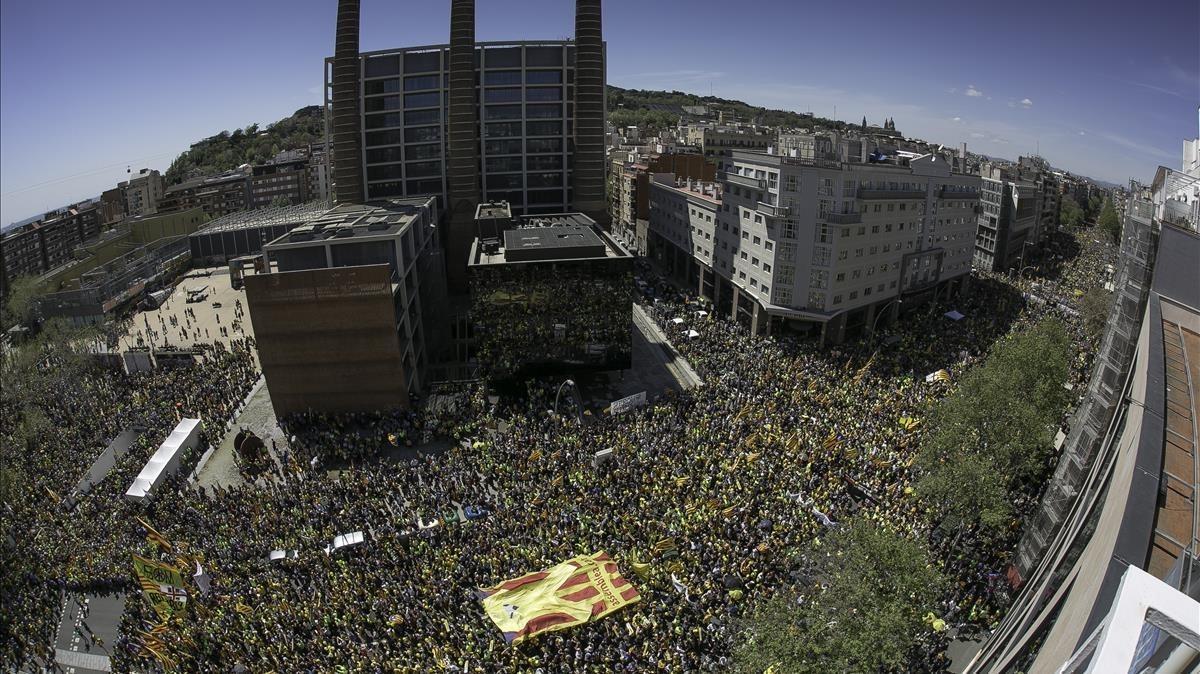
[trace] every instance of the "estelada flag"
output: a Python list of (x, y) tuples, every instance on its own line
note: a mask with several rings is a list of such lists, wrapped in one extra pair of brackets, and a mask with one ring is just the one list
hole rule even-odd
[(617, 566), (604, 551), (590, 555), (577, 556), (545, 570), (528, 574), (476, 592), (486, 613), (502, 632), (507, 643), (517, 643), (540, 633), (560, 630), (601, 618), (617, 610), (640, 600), (640, 594), (618, 571)]

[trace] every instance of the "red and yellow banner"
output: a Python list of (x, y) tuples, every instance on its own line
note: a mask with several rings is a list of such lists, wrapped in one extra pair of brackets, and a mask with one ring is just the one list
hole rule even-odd
[(640, 600), (640, 594), (619, 572), (617, 566), (605, 552), (571, 558), (547, 570), (531, 573), (476, 592), (486, 613), (503, 633), (507, 642), (516, 643), (540, 633), (563, 629), (601, 618), (617, 610)]

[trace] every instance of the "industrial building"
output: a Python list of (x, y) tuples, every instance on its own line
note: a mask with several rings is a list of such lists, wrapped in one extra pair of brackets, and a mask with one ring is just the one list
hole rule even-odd
[(326, 412), (365, 411), (409, 406), (409, 395), (423, 388), (427, 338), (423, 313), (438, 305), (442, 276), (436, 226), (436, 201), (435, 197), (336, 205), (263, 246), (264, 263), (261, 273), (247, 273), (244, 280), (259, 357), (277, 416), (309, 410)]
[(496, 380), (627, 369), (631, 366), (633, 257), (589, 217), (580, 213), (523, 216), (509, 221), (491, 210), (508, 211), (505, 204), (485, 204), (480, 207), (479, 237), (473, 242), (468, 270), (477, 361), (481, 373)]

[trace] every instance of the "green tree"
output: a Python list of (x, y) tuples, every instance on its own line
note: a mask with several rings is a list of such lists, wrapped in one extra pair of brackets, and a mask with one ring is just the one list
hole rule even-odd
[(1111, 200), (1105, 200), (1098, 219), (1098, 223), (1101, 229), (1109, 235), (1111, 241), (1115, 243), (1120, 242), (1121, 231), (1121, 227), (1117, 213)]
[(966, 374), (955, 391), (936, 406), (926, 427), (932, 429), (923, 441), (917, 458), (921, 476), (917, 484), (918, 493), (931, 502), (945, 525), (958, 530), (977, 524), (990, 528), (998, 527), (1008, 517), (1010, 497), (1042, 476), (1058, 418), (1069, 402), (1069, 393), (1063, 387), (1069, 373), (1069, 335), (1057, 319), (1048, 319), (997, 344), (983, 365)]
[(35, 321), (36, 300), (42, 290), (36, 276), (24, 276), (13, 279), (10, 283), (3, 307), (0, 311), (0, 329), (6, 331), (11, 327), (23, 325), (30, 326)]
[(773, 665), (781, 673), (870, 672), (899, 669), (905, 664), (906, 657), (916, 637), (927, 628), (922, 617), (933, 609), (945, 585), (944, 577), (936, 570), (925, 547), (894, 529), (865, 517), (844, 522), (822, 545), (815, 544), (810, 553), (814, 576), (824, 586), (801, 599), (794, 591), (784, 591), (762, 604), (743, 624), (744, 639), (735, 652), (738, 671), (759, 674)]
[(1085, 217), (1083, 212), (1078, 203), (1073, 197), (1067, 195), (1062, 198), (1060, 210), (1059, 219), (1060, 225), (1069, 228), (1078, 228), (1084, 223)]

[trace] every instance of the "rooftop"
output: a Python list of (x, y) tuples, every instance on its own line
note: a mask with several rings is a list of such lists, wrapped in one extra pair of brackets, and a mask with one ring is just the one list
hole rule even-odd
[(303, 204), (236, 212), (217, 218), (197, 231), (197, 234), (208, 234), (235, 231), (273, 225), (290, 224), (301, 225), (312, 221), (328, 212), (331, 206), (330, 201), (314, 201)]
[(268, 245), (273, 248), (311, 245), (331, 239), (354, 239), (358, 240), (394, 237), (419, 218), (421, 209), (428, 208), (432, 217), (435, 207), (436, 197), (413, 198), (376, 201), (366, 204), (341, 204), (318, 213)]
[(502, 233), (502, 240), (476, 239), (472, 249), (470, 265), (487, 265), (547, 261), (599, 259), (629, 257), (629, 253), (607, 235), (597, 229), (593, 220), (582, 214), (555, 214), (547, 216), (523, 216), (519, 221), (531, 224), (506, 230)]

